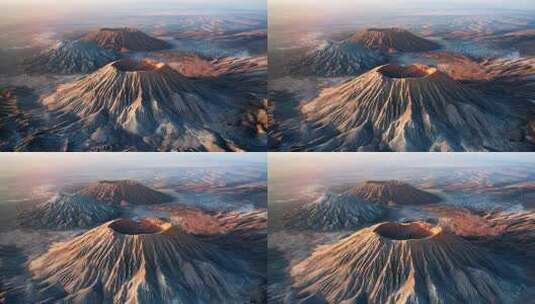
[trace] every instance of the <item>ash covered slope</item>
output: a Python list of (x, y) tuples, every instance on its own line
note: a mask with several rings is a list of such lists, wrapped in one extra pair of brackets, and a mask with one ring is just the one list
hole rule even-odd
[(100, 201), (113, 205), (130, 204), (134, 205), (155, 204), (159, 204), (169, 202), (173, 199), (170, 195), (154, 190), (136, 181), (130, 180), (118, 180), (114, 181), (101, 181), (91, 184), (77, 192), (80, 195), (88, 196)]
[(369, 28), (355, 34), (348, 40), (352, 42), (360, 43), (369, 48), (384, 51), (416, 52), (422, 52), (435, 50), (441, 47), (436, 43), (420, 37), (407, 30), (399, 28)]
[(522, 276), (517, 274), (514, 269), (481, 249), (454, 235), (422, 222), (399, 224), (386, 222), (363, 229), (333, 245), (322, 246), (308, 258), (294, 267), (291, 272), (299, 303), (312, 303), (316, 300), (323, 299), (330, 303), (462, 303), (509, 303), (522, 285)]
[(45, 294), (49, 285), (64, 288), (66, 295), (50, 295), (50, 298), (81, 303), (92, 302), (107, 303), (248, 303), (254, 299), (249, 289), (254, 286), (255, 280), (245, 264), (228, 252), (188, 234), (166, 222), (154, 219), (145, 219), (138, 221), (120, 219), (103, 224), (69, 241), (55, 244), (44, 254), (30, 262), (29, 269), (35, 280), (41, 282)]
[(286, 220), (285, 226), (292, 229), (305, 230), (309, 229), (320, 231), (325, 231), (347, 229), (353, 229), (378, 220), (384, 215), (385, 211), (382, 207), (375, 205), (354, 196), (349, 193), (344, 193), (340, 194), (334, 193), (326, 193), (315, 201), (309, 204), (303, 206), (294, 214)]
[(531, 149), (531, 143), (517, 140), (516, 133), (520, 132), (527, 124), (526, 114), (518, 111), (499, 102), (496, 97), (490, 96), (465, 86), (433, 68), (421, 65), (400, 66), (396, 65), (384, 65), (340, 85), (323, 90), (317, 98), (303, 106), (301, 110), (309, 127), (307, 136), (314, 142), (313, 150), (346, 151), (366, 150), (421, 151), (522, 151)]
[(185, 77), (164, 64), (149, 60), (136, 61), (128, 60), (121, 60), (109, 64), (95, 72), (83, 78), (61, 86), (54, 92), (44, 98), (43, 102), (52, 110), (68, 115), (75, 115), (81, 119), (82, 127), (67, 129), (63, 131), (73, 146), (80, 145), (86, 150), (88, 146), (109, 145), (120, 149), (130, 145), (138, 148), (145, 146), (149, 150), (190, 150), (213, 151), (230, 150), (232, 143), (222, 137), (231, 131), (227, 121), (236, 118), (229, 111), (239, 112), (241, 105), (206, 83), (199, 83)]
[(84, 40), (93, 41), (102, 47), (108, 49), (112, 49), (118, 51), (153, 51), (165, 49), (171, 47), (168, 43), (162, 40), (150, 36), (134, 28), (103, 28), (97, 31), (89, 33), (82, 38)]
[(69, 229), (90, 228), (119, 216), (119, 211), (113, 207), (101, 203), (90, 197), (76, 194), (59, 193), (49, 200), (35, 206), (28, 210), (21, 211), (19, 218), (21, 225), (39, 229)]
[(439, 202), (441, 198), (431, 193), (424, 191), (418, 189), (409, 184), (394, 180), (390, 180), (388, 181), (367, 181), (355, 186), (350, 190), (353, 195), (372, 202), (384, 205), (420, 205)]
[(76, 40), (78, 41), (63, 41), (56, 44), (50, 48), (44, 51), (28, 62), (27, 71), (38, 73), (58, 73), (62, 74), (85, 73), (91, 72), (110, 62), (117, 60), (119, 57), (115, 51), (103, 49), (94, 42), (90, 41)]
[(386, 58), (378, 52), (365, 47), (360, 44), (347, 41), (339, 42), (328, 41), (322, 45), (306, 54), (303, 58), (292, 64), (289, 71), (293, 74), (322, 76), (325, 77), (334, 77), (358, 74), (360, 72), (377, 66), (386, 62)]

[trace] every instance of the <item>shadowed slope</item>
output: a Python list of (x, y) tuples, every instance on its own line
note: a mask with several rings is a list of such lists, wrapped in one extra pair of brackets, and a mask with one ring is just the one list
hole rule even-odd
[(29, 118), (19, 106), (20, 98), (30, 94), (31, 90), (25, 87), (7, 87), (5, 88), (0, 88), (0, 150), (5, 151), (13, 149), (18, 141), (22, 139), (27, 134), (29, 127)]

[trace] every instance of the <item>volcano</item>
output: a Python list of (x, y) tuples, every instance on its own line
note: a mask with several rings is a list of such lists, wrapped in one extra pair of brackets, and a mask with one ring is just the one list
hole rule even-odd
[(385, 63), (386, 59), (383, 55), (376, 51), (363, 46), (360, 44), (346, 41), (340, 42), (336, 42), (328, 41), (319, 47), (309, 52), (302, 58), (295, 63), (289, 68), (292, 74), (321, 76), (324, 77), (335, 77), (353, 75)]
[(339, 85), (322, 90), (320, 95), (300, 108), (309, 127), (304, 139), (309, 136), (314, 150), (343, 151), (367, 150), (380, 151), (523, 151), (531, 149), (529, 143), (518, 139), (517, 133), (521, 131), (527, 123), (523, 113), (517, 113), (514, 107), (507, 107), (497, 98), (466, 86), (434, 68), (422, 65), (413, 65), (403, 66), (390, 64), (378, 67), (360, 76)]
[(79, 40), (77, 41), (63, 41), (56, 44), (50, 48), (44, 51), (34, 58), (28, 64), (27, 71), (34, 73), (57, 73), (62, 74), (85, 73), (91, 72), (101, 67), (110, 62), (117, 60), (119, 57), (115, 51), (102, 48), (94, 42)]
[(125, 204), (138, 205), (159, 204), (169, 202), (173, 200), (171, 196), (161, 192), (152, 189), (136, 181), (130, 180), (117, 180), (113, 181), (101, 181), (91, 184), (77, 192), (78, 194), (91, 197), (99, 201), (107, 203), (111, 205), (121, 205)]
[(298, 303), (314, 303), (323, 301), (330, 303), (466, 303), (509, 302), (522, 286), (523, 276), (513, 268), (489, 253), (456, 236), (424, 222), (414, 222), (403, 224), (385, 222), (361, 230), (335, 244), (319, 247), (310, 257), (293, 267), (291, 271)]
[(351, 193), (356, 196), (369, 201), (372, 202), (384, 205), (421, 205), (439, 202), (441, 198), (431, 193), (424, 191), (418, 189), (409, 184), (394, 180), (389, 180), (387, 181), (367, 181), (356, 186), (351, 189)]
[(64, 131), (70, 138), (70, 144), (84, 146), (113, 145), (119, 148), (134, 146), (149, 150), (181, 150), (220, 151), (231, 150), (232, 142), (221, 137), (230, 128), (226, 121), (236, 116), (227, 114), (230, 109), (238, 110), (234, 102), (231, 107), (230, 98), (205, 84), (201, 84), (185, 77), (163, 63), (150, 60), (119, 60), (111, 63), (83, 78), (61, 86), (54, 92), (44, 98), (43, 103), (52, 110), (60, 112), (65, 119), (70, 115), (75, 115), (83, 126), (70, 130)]
[(369, 48), (389, 52), (395, 51), (404, 52), (422, 52), (435, 50), (441, 47), (436, 43), (420, 37), (407, 30), (399, 28), (369, 28), (355, 34), (348, 40), (352, 42), (360, 43)]
[(112, 49), (118, 51), (135, 51), (144, 52), (161, 50), (171, 47), (168, 43), (162, 40), (150, 36), (135, 28), (103, 28), (97, 31), (89, 33), (82, 38), (83, 40), (94, 41), (100, 46), (107, 49)]
[(33, 207), (28, 210), (22, 210), (19, 217), (22, 226), (26, 226), (39, 229), (45, 229), (64, 230), (73, 229), (90, 228), (119, 216), (119, 210), (111, 206), (106, 205), (99, 202), (90, 197), (76, 194), (59, 193), (50, 199)]
[(249, 290), (255, 279), (248, 270), (248, 266), (228, 252), (188, 234), (164, 221), (155, 219), (143, 219), (138, 221), (120, 219), (103, 224), (69, 241), (54, 244), (47, 252), (30, 262), (29, 269), (33, 277), (45, 291), (53, 286), (61, 288), (66, 294), (50, 296), (58, 300), (80, 303), (96, 302), (103, 303), (248, 303), (253, 300)]
[(292, 229), (305, 230), (328, 231), (350, 229), (358, 228), (368, 223), (377, 221), (384, 215), (385, 211), (382, 207), (375, 205), (361, 199), (359, 199), (348, 193), (336, 194), (338, 193), (326, 193), (312, 203), (304, 205), (301, 209), (287, 219), (286, 227)]

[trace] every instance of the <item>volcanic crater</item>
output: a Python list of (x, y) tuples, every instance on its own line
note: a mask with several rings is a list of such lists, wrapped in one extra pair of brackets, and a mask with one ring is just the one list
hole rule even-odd
[(166, 65), (163, 63), (150, 60), (143, 60), (123, 59), (112, 63), (112, 66), (118, 70), (124, 72), (138, 72), (151, 71), (158, 70)]
[(155, 234), (160, 233), (168, 229), (172, 226), (170, 223), (166, 223), (161, 221), (157, 221), (152, 219), (142, 219), (138, 220), (124, 219), (120, 219), (111, 223), (108, 227), (119, 233), (127, 235), (136, 235)]
[(441, 228), (437, 227), (433, 227), (432, 225), (420, 222), (405, 223), (396, 223), (389, 222), (378, 225), (373, 231), (382, 237), (393, 240), (415, 240), (424, 239), (432, 237), (441, 232)]
[(404, 79), (405, 78), (422, 78), (433, 74), (438, 71), (436, 68), (430, 67), (423, 65), (418, 64), (408, 65), (405, 66), (401, 65), (389, 64), (391, 65), (385, 65), (378, 69), (377, 71), (381, 74), (387, 77), (392, 78)]

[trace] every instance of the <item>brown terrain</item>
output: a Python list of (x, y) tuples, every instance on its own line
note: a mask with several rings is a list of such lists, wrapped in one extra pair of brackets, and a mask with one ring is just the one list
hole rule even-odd
[(422, 52), (434, 50), (440, 48), (440, 45), (414, 34), (407, 30), (399, 28), (370, 28), (362, 31), (358, 32), (351, 37), (350, 41), (357, 43), (360, 43), (371, 49), (378, 49), (382, 51), (393, 52), (391, 51), (408, 52)]
[(122, 52), (127, 51), (154, 51), (168, 48), (169, 44), (162, 40), (150, 36), (134, 28), (103, 28), (99, 30), (89, 33), (82, 38), (84, 40), (97, 42), (97, 44), (106, 49), (111, 49)]
[(139, 182), (131, 180), (117, 180), (115, 181), (100, 181), (89, 185), (79, 190), (76, 194), (92, 197), (97, 200), (112, 205), (122, 205), (126, 204), (135, 205), (142, 205), (159, 204), (169, 202), (173, 200), (171, 196), (152, 189)]
[(177, 204), (170, 206), (162, 206), (155, 208), (157, 210), (171, 213), (171, 220), (183, 229), (189, 233), (201, 235), (215, 235), (229, 233), (235, 233), (239, 231), (258, 231), (267, 229), (267, 213), (262, 210), (258, 210), (244, 213), (236, 212), (208, 212), (199, 208)]
[(440, 202), (441, 198), (436, 195), (416, 188), (410, 184), (394, 180), (388, 181), (367, 181), (356, 186), (351, 189), (352, 195), (362, 198), (371, 202), (386, 205), (422, 205)]

